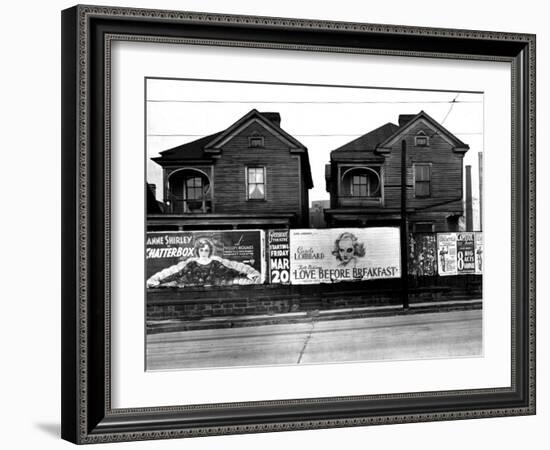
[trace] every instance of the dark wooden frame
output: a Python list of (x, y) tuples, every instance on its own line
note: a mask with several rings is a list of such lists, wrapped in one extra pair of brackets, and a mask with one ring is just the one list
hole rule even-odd
[[(62, 12), (62, 412), (62, 437), (76, 443), (119, 441), (380, 424), (535, 414), (535, 35), (350, 23), (87, 6), (76, 6)], [(109, 82), (110, 41), (115, 39), (167, 42), (195, 41), (221, 45), (428, 57), (506, 61), (512, 63), (512, 343), (512, 383), (510, 387), (478, 390), (342, 397), (223, 404), (117, 410), (110, 408), (110, 278), (109, 256), (110, 223)]]

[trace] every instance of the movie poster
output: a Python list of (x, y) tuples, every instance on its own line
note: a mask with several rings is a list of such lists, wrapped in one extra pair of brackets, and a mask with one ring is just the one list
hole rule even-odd
[(269, 266), (269, 279), (272, 284), (290, 284), (290, 253), (289, 230), (269, 230), (267, 233), (268, 254)]
[(437, 233), (437, 240), (438, 262), (438, 272), (440, 276), (457, 275), (457, 233)]
[(171, 232), (147, 232), (146, 248), (147, 288), (174, 287), (183, 288), (191, 286), (224, 286), (254, 284), (264, 283), (265, 274), (264, 232), (260, 230), (234, 230), (230, 231), (193, 231)]
[(474, 232), (461, 232), (457, 234), (457, 274), (475, 274), (475, 263)]
[(292, 284), (311, 284), (367, 280), (385, 278), (397, 278), (401, 276), (400, 253), (400, 240), (398, 228), (386, 227), (382, 228), (354, 228), (308, 229), (290, 230), (290, 278)]

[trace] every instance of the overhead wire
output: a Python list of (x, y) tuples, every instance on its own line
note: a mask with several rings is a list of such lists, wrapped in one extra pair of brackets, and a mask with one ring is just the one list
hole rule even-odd
[(336, 101), (299, 100), (286, 101), (248, 100), (181, 100), (149, 99), (145, 102), (152, 103), (194, 103), (217, 104), (299, 104), (443, 104), (452, 103), (475, 104), (483, 103), (480, 101), (474, 101), (464, 100), (460, 101), (436, 100), (431, 101), (421, 100), (380, 101), (344, 101), (340, 100)]

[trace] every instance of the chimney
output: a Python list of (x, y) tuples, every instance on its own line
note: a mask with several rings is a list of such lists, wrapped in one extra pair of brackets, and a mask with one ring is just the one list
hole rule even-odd
[(416, 114), (400, 114), (399, 117), (398, 122), (400, 127), (404, 126), (406, 124), (411, 121), (415, 116), (416, 118)]
[(473, 231), (473, 214), (472, 193), (472, 182), (471, 169), (471, 165), (466, 165), (466, 231)]
[(261, 112), (260, 114), (265, 117), (265, 118), (279, 127), (281, 122), (281, 117), (279, 113), (277, 112)]
[(483, 230), (483, 153), (478, 151), (478, 159), (479, 181), (479, 231)]

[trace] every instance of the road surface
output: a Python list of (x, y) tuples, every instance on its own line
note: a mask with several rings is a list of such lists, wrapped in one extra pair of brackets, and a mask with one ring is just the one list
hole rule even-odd
[(360, 361), (476, 356), (482, 355), (482, 314), (480, 310), (417, 314), (327, 321), (314, 321), (303, 323), (267, 325), (226, 329), (199, 330), (150, 334), (147, 339), (147, 370), (268, 365), (288, 365), (329, 362)]

